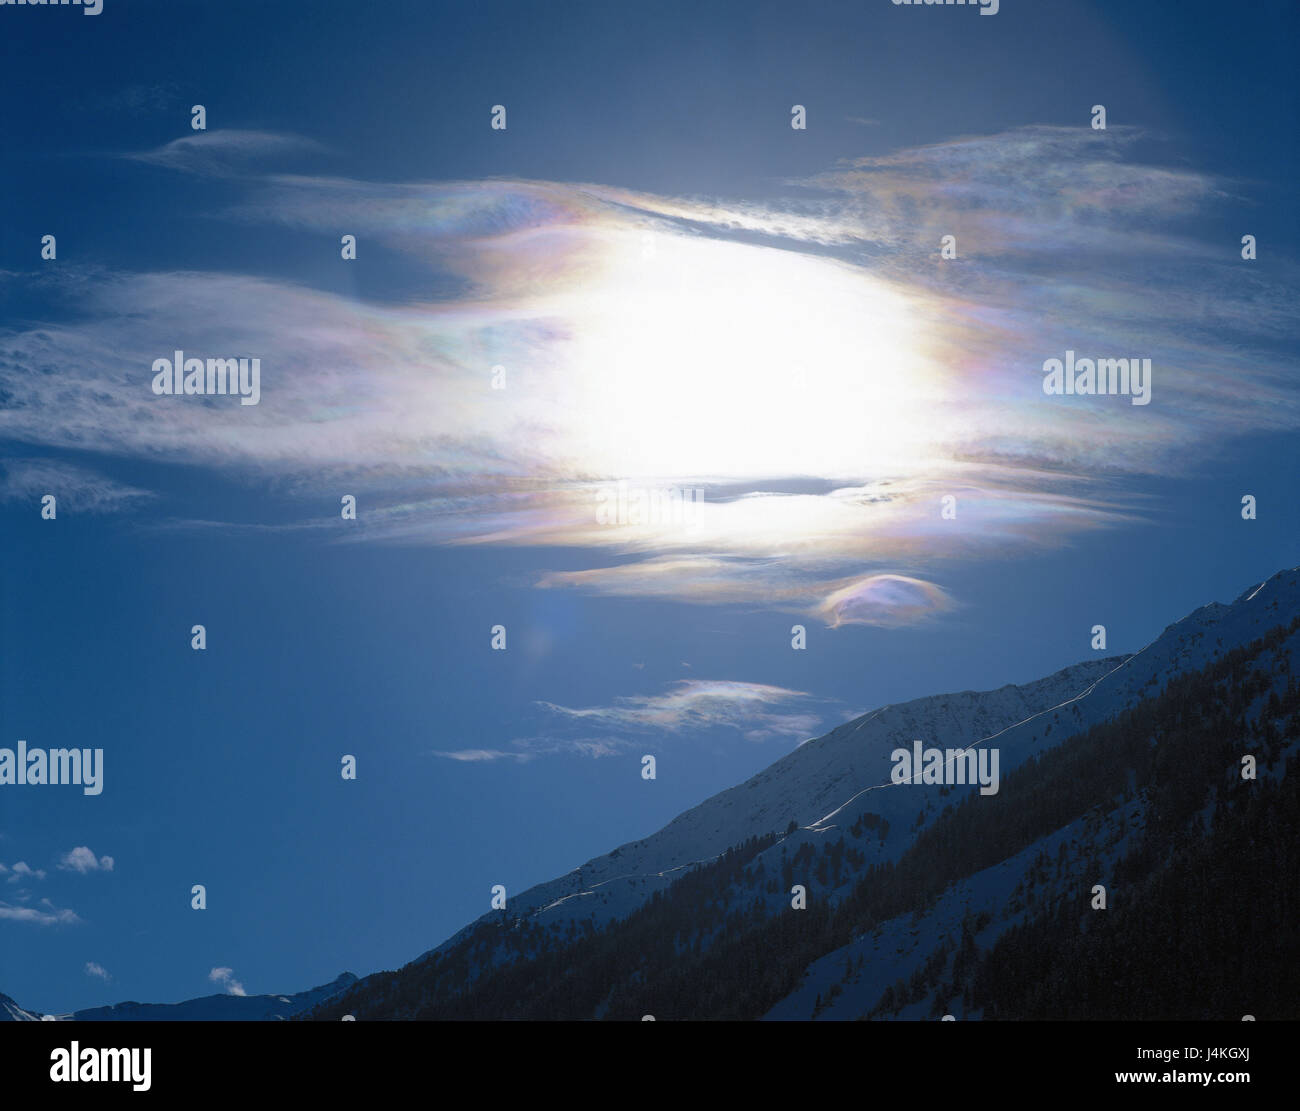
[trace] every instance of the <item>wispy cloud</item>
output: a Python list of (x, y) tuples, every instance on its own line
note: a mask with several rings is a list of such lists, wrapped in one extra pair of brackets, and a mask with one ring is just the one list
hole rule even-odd
[(539, 733), (512, 739), (509, 748), (438, 751), (433, 754), (462, 762), (529, 761), (540, 757), (565, 754), (597, 758), (623, 754), (668, 737), (703, 736), (719, 729), (750, 741), (801, 738), (818, 733), (824, 721), (825, 701), (800, 691), (764, 684), (737, 681), (688, 679), (676, 681), (659, 693), (622, 696), (605, 705), (572, 708), (545, 701), (535, 704), (556, 722)]
[(112, 977), (105, 968), (96, 962), (92, 961), (87, 961), (84, 967), (84, 971), (89, 976), (100, 979), (107, 983), (111, 981)]
[(46, 458), (42, 459), (9, 459), (0, 464), (0, 501), (30, 501), (34, 505), (48, 493), (56, 497), (55, 510), (64, 509), (74, 512), (103, 513), (115, 512), (138, 504), (152, 496), (149, 492), (117, 481), (80, 466), (62, 460)]
[(252, 130), (220, 129), (200, 131), (172, 141), (156, 149), (126, 155), (129, 159), (197, 175), (221, 177), (234, 176), (253, 171), (271, 160), (328, 154), (329, 148), (318, 142), (298, 135)]
[(0, 920), (6, 920), (30, 923), (40, 925), (71, 924), (79, 922), (79, 918), (72, 910), (53, 908), (42, 910), (31, 907), (17, 906), (0, 901)]
[[(547, 702), (538, 703), (553, 713), (575, 721), (593, 721), (610, 728), (672, 732), (701, 731), (722, 726), (747, 730), (768, 729), (795, 721), (806, 723), (813, 715), (788, 715), (773, 713), (772, 707), (810, 699), (807, 693), (770, 685), (745, 682), (691, 679), (677, 681), (666, 691), (658, 694), (621, 697), (609, 705), (581, 708), (570, 708)], [(800, 724), (793, 732), (805, 732), (805, 724)]]
[(434, 750), (433, 754), (442, 757), (465, 763), (491, 762), (501, 760), (513, 760), (522, 762), (531, 758), (529, 753), (518, 751), (511, 751), (491, 749), (468, 749), (452, 751)]
[(556, 755), (572, 755), (597, 758), (617, 755), (627, 750), (630, 743), (626, 737), (563, 736), (556, 733), (550, 733), (512, 739), (510, 749), (433, 750), (433, 755), (465, 763), (485, 763), (501, 761), (528, 762), (541, 757)]

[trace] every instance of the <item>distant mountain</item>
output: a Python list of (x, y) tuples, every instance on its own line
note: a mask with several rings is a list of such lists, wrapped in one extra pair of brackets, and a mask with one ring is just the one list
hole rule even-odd
[[(268, 994), (251, 996), (217, 994), (173, 1004), (143, 1004), (132, 1001), (53, 1016), (57, 1021), (264, 1021), (288, 1019), (326, 1001), (357, 982), (355, 974), (345, 972), (332, 982), (289, 996)], [(6, 996), (0, 994), (0, 1020), (39, 1021), (45, 1016), (24, 1010)]]
[(39, 1021), (42, 1016), (38, 1013), (30, 1012), (23, 1009), (12, 999), (6, 995), (0, 993), (0, 1021)]
[[(524, 892), (401, 970), (369, 976), (303, 1017), (412, 1018), (706, 1018), (1013, 1017), (1229, 1017), (1293, 1006), (1299, 937), (1291, 902), (1269, 892), (1294, 890), (1298, 874), (1295, 763), (1300, 742), (1300, 686), (1291, 671), (1300, 639), (1300, 568), (1255, 585), (1230, 604), (1202, 606), (1133, 656), (1090, 661), (1021, 687), (935, 696), (880, 708), (800, 747), (751, 779), (685, 812), (660, 831)], [(891, 754), (919, 740), (929, 748), (998, 750), (1001, 781), (998, 793), (984, 796), (972, 785), (891, 783)], [(1257, 779), (1241, 778), (1242, 756), (1256, 760)], [(793, 909), (791, 887), (805, 888), (807, 909)], [(1237, 947), (1228, 953), (1204, 950), (1206, 937)]]

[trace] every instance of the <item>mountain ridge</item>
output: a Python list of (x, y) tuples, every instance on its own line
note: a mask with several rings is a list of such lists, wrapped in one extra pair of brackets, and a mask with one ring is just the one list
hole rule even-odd
[(0, 1021), (223, 1021), (266, 1021), (285, 1020), (323, 1003), (357, 983), (359, 978), (351, 972), (343, 972), (331, 982), (291, 995), (266, 994), (256, 995), (239, 995), (220, 993), (169, 1004), (126, 1001), (108, 1006), (88, 1008), (69, 1013), (50, 1015), (23, 1009), (7, 996), (0, 994)]
[[(1052, 723), (1041, 722), (1042, 716), (1070, 707), (1073, 730), (1108, 719), (1159, 686), (1161, 678), (1207, 664), (1219, 651), (1206, 649), (1205, 637), (1217, 628), (1239, 643), (1275, 621), (1266, 616), (1271, 585), (1293, 612), (1300, 607), (1300, 569), (1284, 569), (1238, 594), (1232, 603), (1208, 602), (1172, 623), (1137, 653), (1075, 663), (1037, 680), (984, 691), (960, 691), (886, 704), (802, 744), (738, 785), (723, 790), (680, 814), (651, 836), (623, 844), (564, 875), (532, 886), (510, 899), (510, 916), (564, 920), (554, 913), (580, 899), (596, 925), (627, 913), (684, 868), (711, 859), (750, 836), (783, 829), (793, 819), (801, 831), (826, 832), (831, 815), (848, 820), (866, 805), (845, 811), (866, 792), (888, 796), (890, 784), (888, 752), (915, 739), (943, 748), (967, 747), (1001, 736), (1018, 743), (1008, 762), (1004, 741), (1002, 773), (1010, 771), (1039, 746), (1048, 746)], [(799, 769), (799, 779), (822, 778), (801, 816), (782, 812), (770, 799), (725, 825), (714, 811), (731, 809), (744, 793), (771, 786), (768, 795), (809, 796), (807, 786), (787, 784), (791, 767)], [(489, 911), (416, 959), (421, 961), (460, 942), (477, 926), (500, 915)], [(912, 803), (873, 799), (881, 816), (895, 824)], [(849, 740), (874, 723), (871, 752)], [(836, 795), (836, 784), (857, 772), (861, 785)], [(906, 844), (882, 845), (883, 858), (897, 857)], [(617, 883), (624, 889), (617, 893), (598, 889)], [(701, 820), (717, 823), (702, 831)], [(822, 772), (804, 765), (820, 763)]]
[[(1229, 605), (1204, 606), (1167, 628), (1160, 637), (1074, 696), (983, 738), (1001, 745), (1009, 767), (1000, 792), (984, 798), (974, 786), (898, 783), (885, 790), (858, 789), (831, 817), (781, 834), (756, 828), (711, 862), (688, 868), (621, 918), (568, 913), (577, 900), (479, 918), (460, 938), (391, 973), (376, 973), (306, 1018), (434, 1019), (841, 1018), (1051, 1018), (1177, 1017), (1211, 1019), (1269, 1010), (1284, 1016), (1300, 983), (1292, 972), (1298, 931), (1285, 890), (1289, 876), (1300, 878), (1300, 856), (1289, 847), (1300, 824), (1300, 802), (1284, 779), (1300, 772), (1300, 580), (1293, 569), (1273, 577)], [(906, 815), (919, 805), (915, 823), (903, 830), (876, 812)], [(871, 747), (877, 782), (885, 765), (884, 736)], [(1111, 893), (1115, 907), (1098, 906), (1098, 891)], [(1213, 955), (1240, 938), (1229, 960)], [(735, 788), (703, 803), (706, 814)]]

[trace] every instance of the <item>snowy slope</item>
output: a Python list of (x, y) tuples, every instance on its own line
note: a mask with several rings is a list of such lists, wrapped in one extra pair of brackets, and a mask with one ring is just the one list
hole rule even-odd
[[(1148, 802), (1141, 792), (1134, 798), (1116, 799), (1109, 809), (1099, 806), (1025, 846), (1022, 850), (949, 886), (922, 915), (906, 914), (889, 920), (818, 959), (807, 968), (802, 983), (764, 1016), (772, 1020), (849, 1020), (872, 1014), (886, 989), (921, 972), (942, 944), (952, 953), (961, 943), (964, 924), (979, 923), (972, 936), (978, 949), (986, 951), (1010, 928), (1028, 920), (1033, 912), (1079, 900), (1080, 893), (1098, 882), (1114, 892), (1117, 865), (1141, 838), (1147, 824)], [(935, 985), (928, 987), (921, 998), (895, 1011), (886, 1008), (874, 1011), (876, 1018), (928, 1019), (946, 1011), (959, 1019), (984, 1017), (978, 1008), (967, 1012), (960, 997), (946, 998)], [(1272, 693), (1283, 695), (1300, 654), (1300, 632), (1294, 632), (1252, 660), (1259, 673), (1273, 676)], [(1280, 782), (1288, 761), (1300, 752), (1300, 738), (1279, 743), (1270, 764), (1260, 764), (1259, 780)], [(1267, 699), (1261, 692), (1243, 717), (1235, 722), (1243, 734), (1262, 720)], [(1207, 829), (1214, 825), (1214, 790), (1198, 817)], [(952, 956), (940, 960), (941, 969), (952, 970)]]
[[(1123, 813), (1125, 836), (1115, 837), (1115, 814), (1104, 823), (1080, 819), (1066, 825), (1010, 857), (949, 887), (922, 919), (906, 913), (812, 963), (799, 987), (764, 1016), (770, 1020), (852, 1020), (869, 1012), (890, 984), (907, 979), (922, 966), (941, 939), (954, 946), (960, 938), (963, 920), (985, 912), (989, 921), (973, 938), (985, 950), (1012, 925), (1025, 920), (1033, 905), (1018, 897), (1038, 862), (1046, 857), (1061, 871), (1072, 875), (1081, 860), (1093, 859), (1101, 866), (1092, 878), (1110, 887), (1112, 867), (1144, 826), (1143, 802), (1135, 800), (1118, 809)], [(929, 1018), (930, 996), (904, 1010), (898, 1017), (916, 1019)], [(979, 1013), (965, 1013), (958, 1003), (951, 1006), (957, 1019), (980, 1018)], [(817, 1000), (831, 1000), (818, 1009)], [(1057, 857), (1063, 845), (1067, 855)], [(854, 970), (846, 979), (846, 967)]]

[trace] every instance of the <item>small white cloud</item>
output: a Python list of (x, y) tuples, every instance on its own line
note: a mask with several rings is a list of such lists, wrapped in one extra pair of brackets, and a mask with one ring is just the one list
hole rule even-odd
[(60, 869), (73, 871), (83, 874), (94, 871), (112, 871), (114, 866), (114, 859), (107, 855), (97, 858), (95, 853), (86, 846), (78, 846), (68, 852), (62, 857), (59, 865)]
[(89, 961), (84, 965), (84, 970), (87, 975), (101, 979), (106, 982), (110, 981), (112, 977), (103, 967), (96, 962)]
[(16, 883), (25, 878), (41, 880), (45, 878), (46, 872), (40, 869), (32, 869), (25, 861), (18, 861), (11, 867), (12, 874), (7, 882)]
[(209, 974), (209, 980), (225, 987), (228, 993), (235, 996), (245, 996), (246, 992), (242, 984), (234, 978), (232, 969), (228, 967), (214, 967)]

